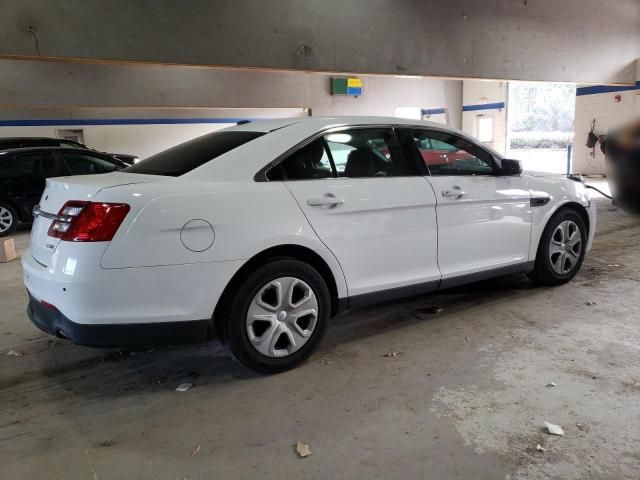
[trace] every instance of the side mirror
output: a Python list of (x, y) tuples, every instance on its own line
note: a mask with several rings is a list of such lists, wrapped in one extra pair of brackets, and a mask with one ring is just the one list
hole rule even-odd
[(497, 174), (501, 176), (509, 176), (520, 175), (522, 172), (522, 166), (518, 160), (506, 159), (502, 159), (500, 163), (501, 163), (500, 167), (497, 170)]

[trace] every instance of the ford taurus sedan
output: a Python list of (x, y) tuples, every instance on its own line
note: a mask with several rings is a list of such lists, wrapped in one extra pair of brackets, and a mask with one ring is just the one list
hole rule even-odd
[[(331, 316), (366, 304), (434, 291), (510, 273), (524, 273), (545, 285), (559, 285), (574, 278), (591, 246), (596, 225), (596, 211), (583, 184), (564, 177), (523, 173), (517, 161), (506, 159), (457, 130), (429, 122), (372, 117), (282, 119), (251, 123), (220, 130), (164, 151), (118, 173), (49, 179), (36, 213), (29, 250), (22, 257), (25, 284), (29, 293), (28, 317), (42, 330), (82, 345), (101, 347), (121, 347), (206, 339), (215, 333), (239, 362), (259, 372), (276, 373), (303, 363), (320, 343)], [(426, 148), (463, 152), (438, 163)]]

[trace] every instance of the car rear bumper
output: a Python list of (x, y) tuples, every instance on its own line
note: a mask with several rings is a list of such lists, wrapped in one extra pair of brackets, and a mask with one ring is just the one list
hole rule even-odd
[(210, 320), (203, 320), (134, 324), (100, 324), (96, 325), (75, 323), (63, 315), (57, 308), (37, 300), (29, 292), (29, 301), (27, 313), (31, 321), (41, 330), (51, 335), (70, 340), (75, 344), (93, 347), (108, 348), (136, 347), (199, 342), (207, 339), (212, 331)]
[(47, 266), (37, 261), (31, 252), (28, 248), (21, 257), (24, 285), (36, 301), (52, 305), (68, 319), (74, 323), (88, 326), (173, 323), (212, 318), (215, 307), (225, 287), (242, 262), (238, 261), (132, 268), (110, 269), (100, 268), (99, 262), (106, 246), (99, 243), (72, 244), (62, 241)]

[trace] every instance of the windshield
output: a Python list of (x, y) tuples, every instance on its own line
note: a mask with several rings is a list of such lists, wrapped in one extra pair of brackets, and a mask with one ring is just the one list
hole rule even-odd
[(205, 135), (176, 146), (145, 159), (124, 170), (126, 172), (155, 175), (180, 176), (210, 161), (223, 154), (255, 139), (263, 135), (263, 132), (228, 131), (220, 131)]

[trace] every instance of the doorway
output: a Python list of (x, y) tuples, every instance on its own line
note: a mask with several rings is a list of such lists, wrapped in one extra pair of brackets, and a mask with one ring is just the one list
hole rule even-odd
[(508, 82), (507, 157), (521, 160), (524, 169), (556, 173), (566, 173), (573, 139), (573, 126), (575, 114), (575, 102), (576, 86), (572, 84), (565, 84), (541, 82)]

